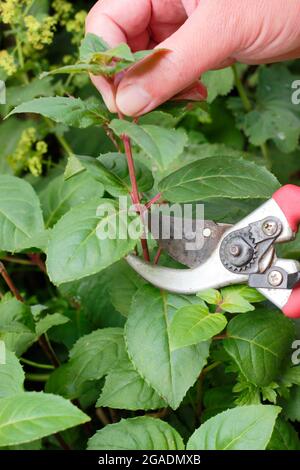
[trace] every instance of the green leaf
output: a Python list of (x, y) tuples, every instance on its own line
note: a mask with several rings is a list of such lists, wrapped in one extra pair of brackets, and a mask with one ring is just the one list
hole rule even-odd
[(295, 385), (297, 386), (292, 387), (290, 391), (289, 397), (280, 401), (280, 405), (282, 406), (284, 413), (287, 418), (292, 421), (296, 421), (300, 422), (300, 386)]
[(208, 95), (207, 102), (211, 104), (218, 95), (224, 96), (230, 93), (234, 86), (234, 76), (231, 67), (228, 67), (221, 70), (215, 70), (209, 71), (203, 74), (201, 78), (202, 83), (207, 87), (208, 91)]
[(279, 375), (285, 359), (290, 352), (291, 345), (294, 338), (294, 327), (291, 321), (285, 317), (281, 313), (265, 310), (259, 310), (247, 315), (239, 315), (231, 320), (227, 328), (227, 337), (224, 341), (225, 349), (235, 362), (242, 373), (250, 383), (260, 386), (267, 386)]
[(218, 306), (225, 312), (234, 313), (242, 313), (252, 311), (256, 308), (247, 300), (247, 296), (253, 299), (259, 299), (256, 301), (261, 301), (265, 300), (263, 296), (256, 291), (257, 295), (251, 292), (249, 286), (229, 286), (221, 290), (222, 300)]
[(107, 374), (105, 381), (105, 383), (100, 396), (97, 402), (96, 406), (101, 407), (110, 407), (115, 409), (138, 410), (153, 410), (165, 407), (166, 403), (158, 395), (145, 381), (134, 368), (131, 362), (126, 357), (119, 365)]
[(107, 118), (106, 112), (103, 109), (100, 102), (93, 100), (84, 101), (79, 98), (57, 97), (53, 97), (39, 98), (23, 103), (15, 108), (9, 114), (6, 118), (12, 115), (22, 113), (28, 113), (39, 114), (45, 117), (49, 118), (58, 123), (62, 123), (69, 126), (84, 128), (94, 125), (101, 125)]
[[(108, 153), (100, 156), (97, 160), (101, 162), (106, 168), (120, 178), (127, 187), (127, 188), (131, 188), (131, 185), (129, 173), (128, 166), (125, 155), (118, 153)], [(139, 191), (146, 192), (152, 189), (154, 182), (153, 177), (151, 172), (144, 164), (137, 160), (135, 162), (135, 174)]]
[(215, 335), (221, 332), (225, 327), (227, 323), (226, 317), (219, 313), (210, 313), (206, 305), (193, 305), (180, 308), (175, 314), (170, 325), (170, 338), (171, 350), (174, 350), (209, 340)]
[(84, 423), (90, 420), (89, 417), (69, 402), (61, 397), (43, 393), (31, 392), (27, 392), (0, 399), (0, 446), (16, 445), (32, 441), (64, 430)]
[(147, 417), (138, 417), (136, 418), (122, 420), (118, 423), (110, 425), (99, 431), (89, 439), (88, 446), (88, 450), (183, 450), (184, 447), (182, 439), (175, 429), (168, 424), (158, 419)]
[(44, 317), (44, 318), (40, 319), (36, 325), (36, 333), (38, 337), (42, 335), (48, 331), (50, 329), (55, 326), (61, 325), (70, 322), (69, 318), (68, 318), (63, 315), (59, 313), (55, 313), (53, 314), (49, 314)]
[(218, 305), (221, 302), (222, 298), (221, 294), (218, 290), (214, 289), (208, 289), (197, 293), (197, 297), (198, 297), (206, 302), (206, 303), (214, 305)]
[(71, 304), (79, 304), (82, 308), (84, 317), (89, 320), (91, 326), (93, 326), (93, 329), (107, 327), (123, 326), (124, 320), (115, 310), (110, 297), (111, 272), (118, 263), (94, 275), (86, 277), (77, 281), (74, 281), (60, 286), (60, 292), (68, 299)]
[(199, 302), (198, 298), (171, 295), (160, 291), (151, 286), (147, 285), (139, 289), (133, 300), (125, 331), (126, 342), (130, 358), (139, 373), (173, 409), (177, 409), (187, 391), (195, 382), (199, 374), (206, 363), (209, 351), (209, 341), (175, 351), (171, 351), (170, 340), (170, 323), (177, 309), (183, 306)]
[(89, 62), (93, 55), (97, 52), (103, 52), (108, 50), (109, 48), (108, 44), (100, 37), (99, 36), (92, 33), (87, 33), (82, 41), (80, 46), (79, 53), (80, 61), (85, 62)]
[(235, 102), (231, 102), (230, 107), (235, 110), (238, 118), (238, 123), (244, 131), (253, 145), (259, 146), (271, 139), (282, 152), (291, 152), (297, 148), (300, 134), (300, 113), (299, 106), (294, 105), (292, 101), (292, 90), (291, 86), (293, 82), (298, 77), (291, 73), (285, 65), (281, 64), (277, 64), (270, 67), (262, 67), (259, 72), (259, 81), (257, 89), (255, 109), (246, 114), (235, 108)]
[(65, 173), (65, 178), (67, 179), (71, 178), (80, 172), (85, 171), (93, 178), (98, 182), (102, 184), (109, 193), (115, 197), (123, 195), (128, 195), (130, 192), (130, 185), (127, 185), (119, 176), (115, 174), (111, 171), (98, 159), (92, 157), (86, 156), (73, 156), (69, 158)]
[(220, 386), (214, 387), (205, 391), (203, 399), (204, 411), (201, 417), (203, 423), (210, 418), (226, 410), (235, 406), (234, 401), (234, 396), (232, 390), (232, 385), (224, 385)]
[(51, 375), (47, 383), (46, 390), (48, 392), (59, 393), (71, 399), (76, 398), (80, 395), (83, 386), (87, 381), (100, 379), (105, 375), (122, 360), (126, 357), (123, 336), (123, 330), (120, 328), (104, 328), (106, 329), (97, 330), (80, 338), (71, 350), (69, 362), (55, 370)]
[(37, 97), (42, 96), (46, 97), (53, 96), (54, 92), (52, 85), (52, 78), (48, 77), (41, 80), (38, 78), (33, 79), (29, 84), (15, 86), (7, 88), (7, 103), (11, 106), (17, 106), (25, 102), (33, 99)]
[(14, 395), (20, 393), (24, 391), (24, 383), (25, 375), (23, 369), (14, 353), (7, 350), (5, 352), (5, 364), (0, 363), (0, 399), (5, 397)]
[[(128, 235), (129, 224), (139, 218), (136, 214), (130, 219), (126, 209), (119, 208), (116, 201), (95, 198), (72, 209), (62, 217), (52, 230), (47, 253), (47, 267), (49, 276), (54, 284), (59, 284), (82, 278), (98, 272), (122, 258), (133, 249), (137, 241)], [(106, 230), (115, 229), (115, 233), (109, 233), (104, 237)], [(103, 235), (102, 240), (99, 236), (99, 232)]]
[(126, 134), (132, 139), (134, 143), (140, 147), (161, 169), (165, 168), (182, 153), (187, 142), (187, 136), (182, 130), (168, 129), (162, 127), (151, 125), (143, 125), (141, 126), (134, 123), (123, 120), (119, 120), (115, 119), (110, 122), (110, 128), (119, 136)]
[(33, 238), (44, 230), (44, 225), (39, 200), (31, 185), (25, 181), (16, 177), (7, 175), (0, 175), (0, 250), (15, 252), (35, 246)]
[(300, 450), (300, 441), (298, 435), (296, 431), (291, 424), (284, 420), (283, 418), (279, 417), (276, 421), (270, 441), (267, 447), (268, 450)]
[(279, 407), (268, 405), (251, 405), (249, 406), (238, 407), (223, 412), (208, 420), (196, 430), (187, 443), (187, 450), (264, 450), (270, 440), (276, 419), (280, 411)]
[(73, 207), (87, 201), (96, 196), (101, 197), (103, 196), (104, 190), (103, 186), (97, 182), (89, 174), (80, 174), (66, 182), (62, 174), (51, 180), (47, 187), (40, 193), (40, 198), (46, 227), (51, 227), (67, 212)]
[(171, 174), (162, 180), (159, 184), (159, 189), (165, 199), (174, 202), (206, 201), (213, 198), (223, 198), (238, 199), (255, 198), (267, 199), (279, 188), (279, 184), (275, 177), (263, 167), (257, 165), (252, 162), (241, 159), (223, 156), (203, 159), (192, 163)]
[(108, 287), (110, 298), (112, 303), (118, 312), (119, 312), (126, 317), (128, 316), (133, 298), (138, 289), (146, 283), (134, 270), (130, 268), (127, 262), (122, 260), (111, 267), (109, 272), (110, 280)]
[(0, 302), (0, 332), (23, 333), (29, 333), (35, 331), (35, 327), (33, 318), (31, 313), (30, 308), (23, 303), (14, 298), (7, 294)]

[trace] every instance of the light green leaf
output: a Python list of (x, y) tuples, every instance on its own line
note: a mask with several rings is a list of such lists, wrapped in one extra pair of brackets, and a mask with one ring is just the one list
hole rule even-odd
[(88, 450), (183, 450), (184, 447), (182, 439), (176, 430), (166, 423), (158, 419), (147, 417), (138, 417), (136, 418), (122, 420), (118, 423), (106, 426), (105, 428), (97, 432), (88, 442)]
[(0, 399), (2, 398), (20, 393), (24, 391), (24, 387), (23, 387), (25, 375), (22, 367), (14, 353), (7, 350), (5, 352), (5, 364), (0, 363)]
[(166, 404), (163, 399), (159, 397), (157, 393), (150, 387), (134, 368), (128, 358), (125, 358), (118, 366), (108, 373), (106, 377), (104, 386), (96, 406), (101, 407), (110, 407), (115, 409), (138, 410), (152, 410), (162, 408), (166, 406)]
[(110, 127), (118, 136), (127, 135), (163, 170), (165, 168), (182, 153), (187, 142), (187, 136), (182, 130), (168, 129), (162, 127), (151, 125), (145, 125), (141, 126), (124, 120), (116, 120), (116, 119), (110, 122)]
[(33, 99), (37, 97), (42, 96), (46, 97), (53, 96), (54, 92), (52, 85), (52, 77), (48, 77), (41, 80), (38, 78), (33, 79), (29, 84), (8, 87), (7, 92), (7, 103), (11, 106), (17, 106), (25, 102)]
[(221, 332), (225, 327), (227, 323), (226, 317), (219, 313), (210, 313), (206, 305), (193, 305), (180, 308), (175, 314), (170, 325), (170, 340), (171, 350), (174, 350), (209, 340), (215, 335)]
[(279, 186), (279, 184), (275, 177), (263, 167), (259, 166), (252, 162), (231, 157), (221, 156), (218, 157), (202, 159), (192, 163), (171, 174), (162, 180), (159, 184), (159, 189), (165, 199), (174, 202), (206, 201), (213, 198), (223, 198), (238, 199), (255, 198), (265, 199), (269, 198)]
[(90, 200), (92, 198), (97, 196), (102, 198), (104, 191), (103, 186), (86, 173), (87, 174), (80, 174), (66, 182), (62, 174), (51, 180), (47, 187), (40, 193), (40, 198), (44, 216), (46, 227), (51, 227), (67, 212), (73, 207)]
[(290, 352), (291, 345), (294, 338), (294, 327), (291, 321), (285, 317), (281, 313), (265, 310), (259, 310), (247, 315), (239, 315), (231, 320), (227, 328), (227, 337), (224, 341), (225, 349), (235, 362), (242, 373), (250, 383), (260, 386), (267, 386), (279, 375), (285, 359)]
[[(131, 222), (139, 219), (137, 215), (129, 217), (126, 209), (120, 209), (116, 201), (95, 198), (72, 209), (62, 217), (52, 230), (47, 253), (47, 267), (49, 276), (54, 284), (59, 284), (82, 278), (98, 272), (122, 258), (132, 250), (138, 242), (128, 235), (128, 227)], [(113, 230), (106, 235), (107, 230)], [(98, 236), (102, 234), (102, 239)]]
[(79, 51), (80, 61), (85, 62), (89, 62), (93, 55), (97, 52), (103, 52), (108, 50), (109, 48), (108, 44), (100, 37), (99, 36), (92, 33), (87, 33), (81, 43)]
[(215, 289), (208, 289), (197, 293), (197, 297), (198, 297), (206, 302), (206, 303), (214, 305), (218, 305), (221, 302), (222, 298), (222, 297), (219, 291)]
[(30, 308), (23, 303), (12, 297), (8, 293), (0, 302), (0, 332), (21, 333), (29, 333), (35, 331), (34, 321), (31, 313)]
[[(115, 197), (123, 195), (128, 195), (130, 192), (130, 186), (126, 183), (116, 174), (111, 171), (98, 159), (92, 157), (86, 156), (73, 156), (69, 158), (65, 173), (65, 179), (73, 178), (72, 177), (80, 172), (85, 171), (93, 178), (98, 182), (103, 185), (108, 192)], [(121, 158), (121, 154), (119, 157)]]
[(61, 397), (43, 393), (31, 392), (27, 392), (0, 399), (0, 447), (6, 446), (15, 445), (32, 441), (84, 423), (90, 420), (89, 417), (69, 402)]
[(57, 97), (48, 97), (44, 98), (38, 98), (34, 100), (23, 103), (12, 110), (7, 117), (20, 113), (35, 113), (51, 119), (56, 122), (75, 127), (84, 128), (94, 125), (101, 124), (106, 120), (107, 116), (101, 105), (101, 103), (96, 100), (90, 100), (84, 101), (79, 98)]
[(187, 443), (187, 450), (264, 450), (270, 440), (276, 419), (281, 409), (279, 407), (268, 405), (251, 405), (249, 406), (238, 407), (223, 412), (208, 420), (196, 430)]
[(59, 313), (55, 313), (53, 314), (49, 314), (44, 317), (44, 318), (40, 319), (36, 325), (36, 333), (38, 337), (42, 335), (48, 331), (50, 329), (55, 326), (61, 325), (69, 322), (69, 318), (65, 317), (65, 316)]
[(268, 450), (300, 450), (300, 441), (298, 435), (296, 431), (291, 424), (280, 417), (277, 418), (270, 441), (267, 447)]
[(43, 218), (38, 198), (30, 184), (23, 180), (10, 175), (0, 175), (0, 250), (4, 250), (12, 252), (20, 251), (34, 246), (33, 241), (33, 237), (44, 230)]
[[(251, 311), (255, 310), (255, 307), (251, 305), (245, 297), (247, 295), (251, 296), (251, 293), (244, 290), (244, 286), (229, 286), (221, 290), (222, 300), (219, 306), (224, 312), (235, 313), (242, 313)], [(265, 300), (259, 292), (257, 297), (260, 301)], [(247, 285), (245, 289), (250, 289)], [(245, 293), (245, 296), (242, 294)]]
[(83, 386), (87, 381), (100, 379), (119, 363), (120, 360), (126, 359), (126, 355), (123, 337), (123, 330), (120, 328), (105, 328), (93, 332), (80, 338), (71, 350), (69, 362), (55, 370), (51, 375), (47, 383), (46, 390), (48, 392), (59, 393), (71, 399), (76, 398), (80, 395)]
[(209, 341), (175, 351), (171, 351), (170, 340), (170, 323), (177, 309), (183, 306), (195, 303), (199, 303), (199, 299), (191, 297), (177, 296), (161, 292), (153, 287), (147, 285), (139, 289), (133, 300), (125, 330), (126, 342), (130, 358), (139, 373), (174, 410), (179, 406), (187, 391), (195, 382), (199, 374), (206, 363), (209, 351)]
[(227, 95), (233, 89), (234, 83), (234, 76), (231, 67), (229, 67), (219, 70), (214, 70), (206, 72), (202, 75), (201, 80), (206, 87), (208, 91), (208, 95), (207, 102), (212, 103), (216, 97), (220, 95), (223, 96)]

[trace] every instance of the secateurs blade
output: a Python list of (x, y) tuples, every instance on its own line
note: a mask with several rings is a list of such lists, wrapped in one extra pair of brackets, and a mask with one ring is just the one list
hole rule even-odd
[(130, 255), (126, 258), (128, 262), (143, 278), (157, 287), (172, 292), (182, 294), (193, 294), (209, 288), (219, 288), (229, 285), (245, 283), (261, 292), (265, 297), (282, 310), (285, 315), (293, 318), (300, 317), (300, 264), (294, 260), (277, 258), (274, 244), (288, 242), (294, 239), (300, 222), (300, 187), (292, 185), (286, 185), (277, 191), (272, 198), (235, 225), (217, 224), (211, 221), (202, 221), (200, 243), (195, 243), (192, 249), (187, 249), (187, 243), (191, 241), (199, 229), (195, 221), (188, 232), (184, 231), (180, 240), (174, 237), (175, 218), (170, 218), (169, 222), (170, 230), (170, 238), (164, 239), (160, 233), (160, 222), (151, 226), (153, 234), (160, 246), (164, 249), (175, 259), (191, 269), (185, 269), (167, 268), (147, 263), (135, 256)]

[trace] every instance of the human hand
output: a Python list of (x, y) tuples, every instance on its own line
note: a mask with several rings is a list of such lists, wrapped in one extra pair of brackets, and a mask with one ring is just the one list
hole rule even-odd
[[(113, 112), (120, 110), (124, 115), (137, 116), (150, 111), (165, 101), (186, 90), (191, 92), (196, 85), (201, 74), (210, 69), (222, 68), (238, 61), (249, 64), (270, 63), (300, 57), (300, 0), (134, 0), (100, 0), (94, 6), (87, 17), (86, 31), (99, 35), (112, 47), (122, 42), (127, 42), (133, 51), (156, 47), (171, 51), (159, 57), (151, 57), (132, 67), (123, 75), (117, 87), (102, 77), (92, 77), (93, 82), (102, 95), (109, 109)], [(203, 86), (201, 94), (205, 94)]]

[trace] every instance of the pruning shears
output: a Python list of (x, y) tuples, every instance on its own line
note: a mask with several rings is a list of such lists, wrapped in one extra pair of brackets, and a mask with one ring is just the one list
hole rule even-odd
[(148, 263), (133, 255), (128, 255), (126, 259), (130, 266), (146, 280), (157, 287), (172, 292), (180, 294), (194, 294), (210, 288), (219, 288), (235, 284), (246, 283), (260, 292), (290, 318), (300, 317), (300, 263), (295, 260), (278, 258), (274, 247), (275, 243), (289, 242), (295, 238), (300, 220), (300, 187), (293, 185), (286, 185), (274, 193), (273, 197), (235, 225), (223, 224), (218, 224), (208, 220), (203, 222), (203, 244), (199, 250), (186, 250), (186, 242), (191, 240), (191, 233), (185, 233), (181, 239), (173, 239), (171, 230), (169, 239), (164, 239), (159, 235), (154, 236), (160, 246), (173, 258), (190, 269), (177, 269), (159, 266)]

